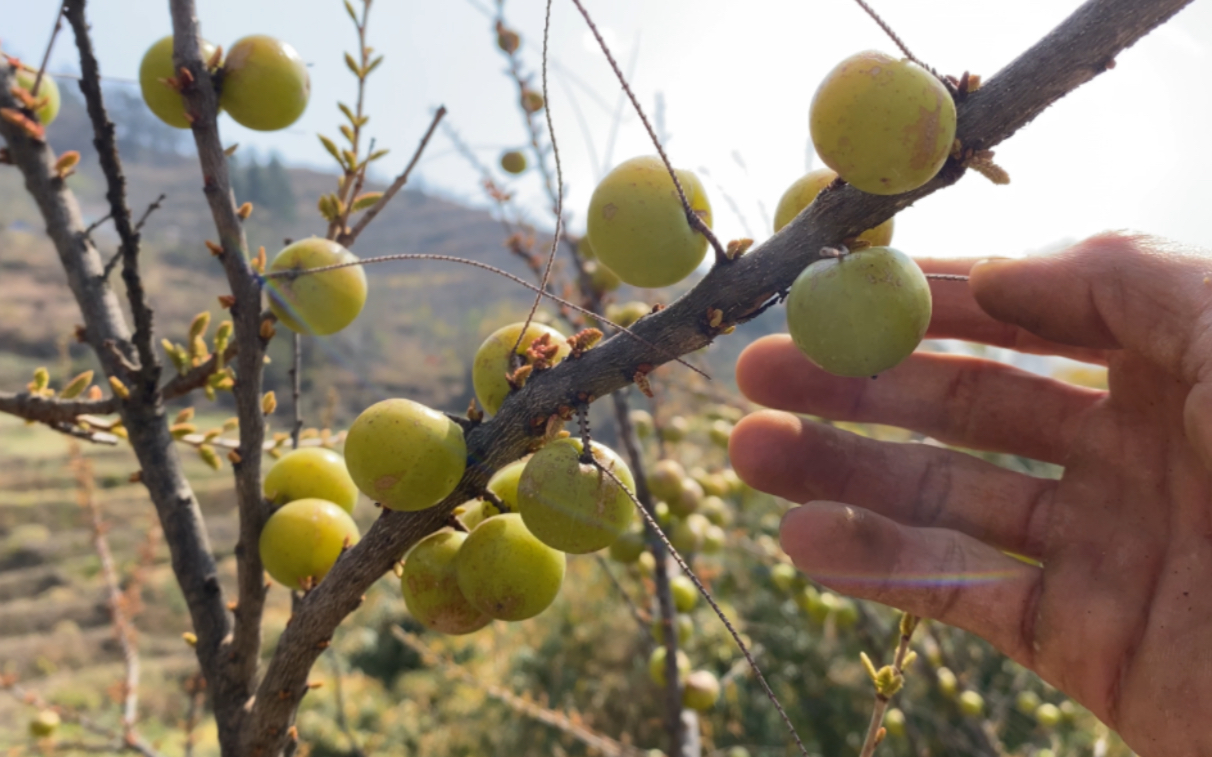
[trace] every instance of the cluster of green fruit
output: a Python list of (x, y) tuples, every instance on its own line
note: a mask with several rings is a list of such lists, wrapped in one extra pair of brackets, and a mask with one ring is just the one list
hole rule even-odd
[[(205, 40), (200, 40), (201, 55), (208, 68), (218, 72), (219, 106), (241, 125), (258, 131), (274, 131), (286, 128), (295, 122), (305, 110), (310, 96), (310, 80), (306, 65), (291, 45), (268, 35), (249, 35), (235, 42), (223, 60), (221, 50)], [(175, 128), (188, 129), (194, 119), (186, 112), (181, 95), (181, 80), (173, 61), (174, 45), (173, 37), (168, 35), (148, 48), (140, 64), (139, 79), (143, 98), (149, 109), (166, 124)]]
[(770, 582), (781, 592), (789, 596), (811, 621), (819, 625), (830, 623), (839, 630), (849, 629), (856, 625), (860, 618), (857, 604), (848, 598), (836, 594), (832, 592), (819, 590), (805, 580), (801, 574), (789, 563), (778, 562), (770, 568)]
[[(898, 60), (879, 52), (863, 52), (845, 59), (824, 78), (813, 99), (809, 119), (814, 148), (829, 168), (813, 172), (794, 183), (780, 200), (775, 219), (776, 232), (812, 202), (823, 189), (838, 178), (869, 194), (892, 195), (914, 190), (930, 181), (945, 164), (954, 143), (957, 117), (954, 101), (944, 84), (931, 73), (907, 60)], [(892, 219), (857, 237), (866, 246), (852, 253), (819, 260), (806, 268), (792, 285), (787, 300), (788, 329), (795, 343), (812, 361), (828, 372), (847, 377), (871, 376), (895, 366), (911, 354), (925, 336), (933, 304), (926, 277), (910, 257), (891, 247)]]

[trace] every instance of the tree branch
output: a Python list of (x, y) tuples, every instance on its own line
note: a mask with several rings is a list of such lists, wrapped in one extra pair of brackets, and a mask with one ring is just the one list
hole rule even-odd
[[(662, 350), (617, 335), (586, 354), (533, 377), (522, 390), (507, 399), (496, 417), (466, 434), (470, 465), (458, 489), (439, 506), (413, 513), (385, 511), (361, 541), (339, 559), (323, 582), (303, 599), (283, 635), (255, 699), (242, 753), (274, 753), (285, 742), (285, 731), (305, 689), (307, 673), (338, 623), (361, 602), (360, 597), (417, 539), (442, 526), (453, 508), (483, 489), (492, 471), (523, 455), (533, 438), (530, 431), (564, 405), (576, 404), (579, 397), (598, 398), (629, 384), (640, 365), (658, 365), (669, 360)], [(847, 186), (824, 193), (808, 210), (763, 245), (726, 266), (715, 268), (692, 290), (665, 310), (640, 320), (633, 329), (649, 342), (683, 354), (708, 345), (719, 331), (710, 328), (706, 314), (711, 307), (723, 311), (725, 326), (746, 320), (787, 289), (802, 269), (819, 257), (819, 250), (877, 225), (914, 202), (959, 180), (965, 170), (953, 159), (934, 180), (914, 192), (897, 196), (869, 196)], [(1190, 0), (1090, 0), (1036, 46), (990, 80), (959, 107), (960, 137), (965, 146), (986, 148), (998, 144), (1062, 96), (1100, 72), (1121, 51), (1182, 8)]]
[[(196, 649), (203, 671), (217, 671), (219, 645), (229, 632), (229, 622), (212, 552), (196, 499), (184, 474), (159, 396), (147, 400), (137, 394), (116, 404), (143, 472), (142, 479), (155, 506), (171, 552), (173, 571), (188, 605), (198, 642)], [(85, 337), (108, 376), (125, 376), (123, 344), (129, 346), (130, 333), (117, 298), (104, 277), (101, 256), (86, 235), (78, 203), (54, 170), (55, 156), (49, 147), (9, 122), (0, 120), (0, 135), (6, 140), (11, 158), (24, 176), (26, 189), (37, 204), (85, 322)], [(10, 93), (14, 72), (7, 62), (0, 58), (0, 107), (20, 108)]]
[(117, 412), (119, 405), (118, 398), (113, 396), (100, 400), (65, 400), (46, 397), (25, 392), (16, 394), (0, 392), (0, 411), (26, 420), (49, 424), (74, 423), (81, 415), (105, 415)]
[(203, 186), (223, 252), (219, 255), (235, 302), (231, 308), (237, 352), (235, 396), (240, 437), (239, 461), (233, 464), (240, 521), (239, 540), (236, 548), (238, 594), (233, 635), (224, 652), (228, 662), (218, 678), (207, 671), (207, 679), (213, 690), (223, 754), (237, 754), (235, 740), (258, 665), (261, 641), (261, 624), (266, 588), (258, 546), (260, 533), (271, 512), (261, 492), (261, 468), (265, 426), (261, 406), (263, 361), (266, 342), (260, 335), (262, 294), (260, 280), (249, 265), (247, 243), (230, 184), (228, 165), (216, 124), (217, 95), (200, 50), (199, 24), (193, 0), (170, 0), (174, 37), (174, 61), (178, 69), (188, 69), (190, 83), (182, 89), (203, 175)]

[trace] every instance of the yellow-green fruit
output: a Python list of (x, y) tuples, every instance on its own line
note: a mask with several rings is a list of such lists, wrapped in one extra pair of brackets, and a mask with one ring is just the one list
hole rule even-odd
[(856, 625), (860, 617), (858, 608), (854, 601), (840, 596), (833, 610), (836, 627), (841, 630), (849, 629)]
[(662, 527), (667, 527), (672, 516), (668, 506), (665, 502), (661, 501), (654, 502), (653, 512), (654, 516)]
[(490, 502), (486, 500), (475, 499), (464, 503), (455, 509), (454, 513), (469, 532), (486, 519), (501, 514), (499, 510)]
[(581, 462), (582, 443), (579, 439), (566, 438), (553, 441), (534, 454), (523, 470), (518, 487), (518, 509), (528, 529), (545, 544), (568, 553), (584, 554), (607, 547), (629, 529), (634, 517), (634, 504), (629, 493), (635, 489), (632, 473), (617, 454), (605, 446), (592, 442), (590, 448), (596, 462), (619, 479), (621, 486), (592, 462)]
[[(729, 508), (726, 502), (714, 493), (703, 498), (699, 505), (697, 512), (701, 513), (713, 524), (720, 527), (727, 525), (730, 514)], [(703, 489), (706, 490), (705, 484)]]
[(817, 155), (846, 181), (864, 192), (882, 195), (899, 194), (920, 187), (936, 175), (951, 152), (956, 130), (956, 109), (948, 90), (935, 76), (915, 64), (874, 50), (850, 56), (833, 69), (819, 85), (810, 107), (810, 132)]
[[(665, 287), (687, 278), (703, 260), (707, 247), (707, 239), (691, 228), (672, 179), (661, 160), (654, 156), (643, 156), (621, 163), (602, 179), (592, 195), (588, 213), (588, 234), (599, 260), (611, 269), (626, 283), (641, 287)], [(680, 170), (676, 172), (692, 209), (711, 226), (711, 207), (702, 186), (692, 172)]]
[(407, 399), (388, 399), (375, 404), (363, 411), (349, 428), (345, 445), (346, 464), (353, 480), (360, 490), (373, 500), (390, 509), (412, 511), (430, 508), (453, 492), (465, 470), (467, 452), (462, 428), (442, 413)]
[(699, 670), (691, 673), (686, 677), (683, 692), (683, 706), (689, 709), (702, 712), (711, 709), (719, 699), (720, 691), (720, 683), (717, 677), (708, 671)]
[(517, 370), (511, 364), (510, 355), (517, 343), (516, 354), (522, 357), (518, 365), (526, 364), (526, 353), (536, 341), (557, 349), (551, 361), (553, 365), (563, 360), (569, 353), (571, 349), (563, 335), (555, 329), (533, 322), (526, 329), (525, 335), (519, 344), (518, 337), (526, 324), (520, 322), (505, 326), (492, 333), (480, 346), (475, 356), (472, 371), (472, 379), (477, 400), (487, 413), (495, 415), (512, 389), (506, 376)]
[(596, 254), (588, 237), (583, 235), (577, 242), (576, 249), (578, 255), (585, 261), (591, 261), (596, 260)]
[(646, 545), (646, 539), (642, 532), (630, 531), (623, 534), (610, 545), (609, 555), (615, 561), (625, 564), (633, 563), (640, 559), (641, 555), (645, 553)]
[(640, 575), (647, 578), (651, 578), (655, 572), (655, 559), (651, 552), (645, 550), (636, 561), (635, 565)]
[(720, 526), (713, 524), (709, 524), (704, 531), (701, 547), (702, 553), (709, 555), (719, 553), (723, 548), (726, 542), (726, 532)]
[[(44, 126), (50, 125), (58, 115), (61, 104), (61, 96), (57, 84), (49, 73), (44, 73), (39, 84), (38, 93), (33, 96), (36, 102), (45, 98), (45, 102), (35, 112), (39, 122)], [(33, 94), (32, 89), (37, 77), (37, 71), (22, 67), (17, 72), (15, 78), (17, 86)]]
[(276, 581), (290, 589), (301, 590), (307, 581), (318, 582), (326, 575), (341, 553), (346, 544), (356, 544), (360, 537), (358, 527), (346, 511), (334, 503), (318, 499), (304, 499), (291, 502), (275, 511), (266, 522), (259, 539), (260, 556), (265, 569)]
[[(318, 273), (267, 279), (270, 309), (286, 327), (295, 332), (314, 335), (330, 335), (343, 329), (355, 320), (364, 306), (367, 295), (366, 276), (362, 266), (352, 266)], [(315, 236), (291, 244), (280, 252), (269, 267), (269, 272), (300, 271), (358, 261), (357, 257), (336, 242)]]
[(827, 620), (831, 607), (822, 601), (820, 592), (814, 587), (810, 585), (798, 585), (793, 594), (793, 600), (800, 609), (807, 614), (814, 623), (822, 624)]
[(623, 327), (629, 327), (642, 318), (650, 314), (652, 310), (651, 306), (645, 303), (637, 301), (632, 301), (622, 304), (612, 303), (606, 307), (604, 314), (608, 320)]
[(262, 131), (273, 131), (283, 129), (294, 123), (306, 109), (310, 94), (310, 80), (306, 65), (291, 45), (266, 35), (252, 35), (240, 39), (230, 47), (224, 64), (220, 103), (233, 119), (247, 128)]
[(58, 713), (53, 710), (40, 710), (29, 722), (29, 731), (31, 735), (36, 738), (45, 738), (53, 735), (61, 723), (61, 719)]
[[(821, 191), (837, 178), (837, 173), (827, 168), (814, 170), (797, 180), (788, 188), (780, 199), (775, 211), (773, 226), (776, 233), (789, 223), (801, 212), (811, 204)], [(890, 219), (860, 234), (858, 239), (867, 243), (871, 246), (887, 246), (891, 241), (894, 229), (894, 220)]]
[(670, 417), (661, 429), (661, 435), (664, 440), (670, 442), (678, 442), (683, 440), (689, 432), (690, 428), (689, 421), (681, 415)]
[(502, 169), (511, 174), (517, 175), (523, 173), (527, 168), (527, 159), (523, 152), (515, 150), (507, 151), (501, 155), (500, 162)]
[(670, 579), (670, 588), (675, 608), (679, 613), (689, 613), (695, 608), (699, 598), (699, 591), (691, 579), (683, 575), (678, 575)]
[(1040, 698), (1036, 692), (1029, 690), (1024, 690), (1017, 695), (1015, 707), (1021, 713), (1027, 715), (1033, 715), (1041, 703)]
[(518, 497), (519, 484), (523, 471), (531, 458), (527, 457), (513, 462), (499, 469), (490, 479), (486, 487), (488, 491), (497, 496), (511, 510), (517, 510), (519, 502)]
[(668, 500), (671, 513), (678, 516), (686, 516), (696, 511), (704, 496), (703, 488), (693, 479), (687, 478), (682, 481), (681, 487), (676, 497)]
[(744, 492), (745, 488), (745, 484), (732, 468), (725, 468), (720, 474), (726, 487), (726, 494), (738, 495)]
[[(694, 633), (694, 621), (689, 615), (681, 614), (675, 614), (673, 621), (676, 632), (678, 646), (683, 647), (688, 643)], [(651, 625), (652, 634), (658, 646), (664, 644), (664, 626), (660, 618), (656, 618)]]
[(954, 673), (948, 667), (940, 667), (936, 673), (940, 692), (947, 698), (953, 698), (956, 694), (958, 690), (958, 682)]
[(710, 440), (718, 446), (727, 447), (733, 424), (723, 419), (717, 419), (710, 424), (708, 431)]
[(670, 542), (677, 551), (684, 555), (696, 552), (702, 548), (706, 533), (711, 524), (705, 517), (697, 513), (693, 513), (676, 521), (670, 534)]
[(961, 712), (965, 715), (972, 717), (978, 717), (984, 712), (984, 702), (983, 698), (978, 692), (967, 690), (960, 694), (958, 702)]
[(902, 736), (905, 732), (905, 723), (906, 719), (903, 711), (897, 708), (891, 708), (885, 713), (884, 726), (889, 734), (895, 736)]
[(1049, 703), (1040, 704), (1035, 713), (1035, 718), (1040, 725), (1045, 728), (1052, 728), (1058, 725), (1062, 718), (1062, 714), (1059, 708), (1053, 704)]
[(846, 377), (870, 377), (895, 366), (910, 355), (924, 337), (931, 318), (932, 302), (928, 281), (916, 263), (904, 253), (889, 247), (872, 247), (837, 258), (821, 259), (808, 266), (793, 283), (786, 304), (788, 329), (795, 344), (811, 361), (829, 373)]
[(751, 757), (749, 751), (745, 748), (740, 746), (736, 746), (729, 749), (727, 753), (726, 752), (727, 757)]
[(596, 261), (585, 262), (585, 270), (590, 279), (593, 290), (600, 295), (618, 289), (621, 284), (621, 279), (609, 268)]
[(314, 498), (326, 500), (335, 503), (351, 514), (357, 501), (358, 489), (349, 474), (342, 456), (333, 450), (317, 447), (295, 449), (274, 462), (266, 475), (263, 485), (264, 496), (276, 505), (283, 505), (299, 499)]
[(780, 562), (771, 567), (770, 572), (770, 579), (772, 584), (779, 590), (785, 592), (790, 592), (796, 587), (798, 580), (798, 572), (792, 565)]
[(474, 607), (496, 619), (516, 621), (536, 616), (549, 606), (558, 594), (565, 572), (565, 554), (542, 543), (526, 527), (519, 514), (507, 513), (485, 520), (466, 538), (455, 559), (459, 588)]
[(416, 544), (406, 556), (401, 581), (401, 589), (407, 608), (416, 620), (429, 629), (448, 634), (466, 634), (482, 628), (492, 619), (471, 605), (460, 590), (455, 567), (455, 557), (468, 535), (444, 528), (427, 536)]
[[(650, 678), (656, 686), (664, 687), (667, 681), (666, 666), (667, 653), (665, 646), (658, 646), (652, 653), (649, 659), (648, 668)], [(676, 656), (678, 676), (679, 680), (684, 680), (690, 671), (690, 662), (688, 656), (679, 649)]]
[(647, 482), (649, 490), (654, 497), (664, 501), (668, 501), (680, 497), (682, 489), (682, 484), (686, 479), (686, 473), (684, 469), (677, 461), (669, 459), (663, 459), (654, 464), (648, 473)]
[(629, 415), (629, 419), (636, 434), (640, 439), (645, 439), (652, 435), (654, 427), (654, 420), (649, 412), (642, 410), (632, 410)]
[[(183, 99), (179, 91), (166, 81), (178, 78), (178, 73), (173, 62), (174, 44), (173, 37), (169, 35), (159, 40), (148, 49), (142, 59), (139, 70), (139, 81), (143, 100), (152, 113), (169, 126), (180, 129), (190, 128), (190, 120), (186, 117)], [(203, 61), (209, 61), (215, 52), (215, 45), (201, 39), (200, 48)]]

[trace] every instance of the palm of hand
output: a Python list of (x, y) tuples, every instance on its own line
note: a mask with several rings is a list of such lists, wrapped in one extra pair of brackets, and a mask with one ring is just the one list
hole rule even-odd
[[(738, 382), (749, 397), (767, 406), (833, 418), (905, 426), (958, 446), (1018, 454), (1064, 465), (1061, 480), (1043, 480), (1007, 471), (956, 451), (925, 445), (897, 445), (861, 438), (784, 413), (760, 412), (739, 423), (731, 444), (733, 464), (744, 478), (775, 494), (810, 504), (790, 512), (784, 523), (782, 543), (797, 565), (827, 585), (978, 633), (1087, 707), (1145, 755), (1197, 754), (1212, 748), (1206, 725), (1211, 707), (1212, 648), (1203, 634), (1212, 614), (1212, 481), (1207, 461), (1212, 459), (1212, 392), (1201, 381), (1205, 363), (1212, 369), (1212, 344), (1198, 326), (1212, 294), (1198, 272), (1212, 265), (1203, 258), (1155, 253), (1137, 240), (1103, 236), (1055, 258), (983, 266), (968, 288), (937, 281), (931, 336), (959, 338), (1107, 363), (1110, 392), (1083, 389), (976, 358), (921, 353), (876, 381), (835, 378), (813, 367), (781, 336), (752, 344), (738, 365)], [(935, 272), (967, 272), (972, 261), (932, 261), (922, 265)], [(1024, 565), (1000, 550), (1026, 555), (1043, 566)], [(921, 578), (940, 574), (955, 577), (942, 587)]]

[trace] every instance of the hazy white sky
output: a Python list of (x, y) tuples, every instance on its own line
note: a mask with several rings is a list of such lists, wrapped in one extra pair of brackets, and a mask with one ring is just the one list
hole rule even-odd
[[(931, 196), (899, 217), (895, 245), (914, 255), (1017, 254), (1114, 227), (1141, 230), (1212, 249), (1212, 226), (1204, 217), (1210, 202), (1212, 89), (1203, 79), (1212, 60), (1212, 9), (1208, 0), (1200, 0), (1121, 57), (1116, 68), (1053, 107), (998, 150), (998, 160), (1013, 177), (1009, 187), (995, 187), (973, 173), (953, 189)], [(625, 65), (635, 59), (633, 85), (650, 114), (662, 92), (671, 158), (680, 167), (703, 170), (722, 238), (769, 235), (759, 202), (770, 212), (785, 187), (806, 170), (808, 105), (820, 77), (843, 57), (868, 47), (894, 51), (880, 30), (849, 0), (585, 0)], [(387, 56), (369, 91), (370, 133), (394, 151), (382, 164), (392, 174), (404, 164), (438, 103), (450, 108), (450, 122), (493, 166), (501, 150), (525, 142), (512, 87), (484, 12), (492, 0), (378, 0), (372, 12), (371, 44)], [(314, 132), (336, 133), (336, 99), (352, 100), (353, 79), (340, 59), (355, 39), (340, 0), (197, 0), (205, 37), (223, 46), (248, 33), (271, 33), (292, 43), (312, 66), (313, 98), (305, 117), (287, 132), (259, 135), (223, 119), (224, 141), (278, 150), (293, 161), (321, 166), (326, 158)], [(875, 0), (875, 4), (918, 56), (946, 73), (970, 70), (988, 77), (1039, 38), (1079, 4), (1073, 0)], [(583, 228), (583, 214), (610, 137), (619, 87), (572, 3), (555, 0), (552, 36), (552, 112), (561, 146), (575, 229)], [(167, 0), (107, 0), (90, 6), (103, 75), (133, 79), (143, 50), (170, 30)], [(45, 45), (60, 0), (0, 0), (0, 32), (6, 51), (36, 60)], [(420, 167), (425, 184), (482, 203), (474, 172), (440, 134)], [(523, 34), (527, 62), (537, 71), (544, 10), (543, 0), (507, 0), (507, 19)], [(638, 120), (627, 110), (610, 157), (612, 162), (652, 151)], [(68, 31), (55, 49), (51, 70), (75, 71), (74, 48)], [(544, 207), (535, 175), (516, 181), (517, 193), (538, 212)], [(741, 211), (733, 214), (714, 181), (723, 184)]]

